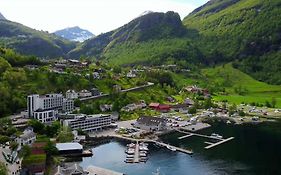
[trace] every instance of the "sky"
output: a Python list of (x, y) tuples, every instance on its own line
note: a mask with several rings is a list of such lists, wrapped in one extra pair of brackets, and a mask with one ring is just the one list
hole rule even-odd
[(0, 0), (0, 12), (8, 19), (12, 21), (18, 22), (32, 28), (51, 32), (68, 27), (78, 26), (82, 28), (90, 31), (96, 35), (110, 31), (119, 27), (129, 22), (133, 19), (137, 17), (145, 11), (163, 12), (172, 11), (178, 12), (182, 19), (192, 11), (209, 0)]

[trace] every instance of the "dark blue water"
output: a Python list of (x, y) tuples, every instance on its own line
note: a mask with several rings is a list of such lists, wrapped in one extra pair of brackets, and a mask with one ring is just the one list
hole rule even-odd
[(206, 139), (200, 138), (193, 136), (183, 140), (176, 139), (183, 134), (175, 133), (162, 137), (163, 141), (168, 142), (176, 146), (192, 149), (195, 153), (191, 156), (177, 152), (172, 152), (163, 148), (161, 149), (151, 145), (149, 159), (147, 163), (133, 164), (128, 164), (124, 163), (126, 154), (124, 153), (126, 142), (121, 142), (113, 141), (93, 148), (94, 156), (89, 158), (83, 158), (81, 165), (85, 168), (90, 165), (98, 166), (110, 169), (130, 175), (150, 175), (159, 167), (161, 174), (170, 175), (190, 175), (233, 174), (262, 174), (260, 175), (268, 174), (270, 175), (281, 174), (281, 123), (269, 123), (257, 125), (227, 125), (220, 123), (213, 124), (213, 127), (201, 132), (208, 135), (214, 132), (221, 134), (225, 137), (234, 136), (236, 139), (216, 147), (209, 150), (204, 149)]

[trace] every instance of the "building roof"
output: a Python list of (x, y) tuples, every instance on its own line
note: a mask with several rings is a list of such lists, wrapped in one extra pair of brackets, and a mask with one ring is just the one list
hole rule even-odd
[(83, 148), (83, 146), (81, 144), (77, 143), (58, 143), (57, 142), (56, 147), (58, 150), (59, 151), (74, 150), (82, 150)]
[(171, 106), (171, 108), (176, 109), (182, 108), (186, 108), (189, 107), (189, 104), (184, 104), (186, 103), (182, 104), (176, 104)]
[(35, 137), (37, 135), (31, 130), (28, 130), (24, 131), (24, 132), (20, 137), (25, 140)]
[(76, 163), (65, 163), (63, 166), (59, 166), (58, 168), (58, 172), (63, 175), (77, 175), (75, 174), (86, 175), (87, 173), (87, 172), (83, 170), (83, 168)]
[(154, 125), (156, 126), (160, 124), (161, 123), (165, 123), (166, 121), (165, 119), (157, 117), (153, 117), (144, 116), (140, 117), (137, 119), (137, 121), (140, 125), (141, 124), (147, 125), (150, 126)]
[(151, 103), (150, 102), (149, 107), (153, 107), (157, 108), (159, 105), (159, 103)]
[(161, 110), (163, 110), (170, 109), (170, 105), (162, 104), (160, 104), (157, 108)]

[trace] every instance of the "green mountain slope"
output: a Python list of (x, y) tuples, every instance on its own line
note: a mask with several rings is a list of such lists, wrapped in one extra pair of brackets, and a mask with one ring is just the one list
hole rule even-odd
[(240, 104), (241, 102), (250, 103), (256, 103), (265, 104), (266, 101), (271, 102), (274, 97), (277, 102), (277, 107), (281, 107), (281, 86), (275, 85), (270, 85), (263, 82), (258, 81), (246, 74), (237, 69), (233, 68), (231, 64), (227, 64), (227, 65), (204, 69), (201, 72), (204, 77), (204, 83), (216, 90), (220, 89), (224, 89), (225, 93), (218, 93), (213, 97), (217, 100), (227, 100), (233, 103)]
[(39, 57), (50, 58), (64, 56), (68, 52), (75, 47), (75, 44), (49, 33), (32, 29), (21, 24), (6, 20), (0, 20), (0, 46), (2, 47), (11, 48), (22, 54), (30, 55), (34, 55)]
[(98, 36), (92, 39), (86, 41), (74, 50), (69, 53), (69, 57), (75, 58), (81, 55), (85, 57), (91, 57), (104, 58), (113, 63), (118, 64), (143, 63), (152, 61), (155, 63), (170, 58), (175, 60), (183, 58), (187, 58), (187, 55), (190, 55), (190, 59), (193, 58), (194, 54), (192, 50), (193, 46), (187, 37), (193, 35), (193, 31), (189, 31), (184, 28), (178, 14), (174, 12), (168, 12), (166, 13), (150, 13), (139, 17), (127, 24), (115, 30)]
[[(237, 60), (235, 66), (245, 72), (250, 74), (257, 79), (272, 83), (281, 84), (280, 76), (281, 74), (281, 61), (280, 57), (281, 39), (281, 1), (277, 0), (212, 0), (203, 6), (197, 9), (185, 18), (183, 22), (186, 27), (198, 31), (200, 36), (195, 41), (200, 49), (207, 58), (210, 64), (215, 63), (227, 62)], [(267, 67), (272, 64), (280, 66), (274, 66), (269, 69)]]

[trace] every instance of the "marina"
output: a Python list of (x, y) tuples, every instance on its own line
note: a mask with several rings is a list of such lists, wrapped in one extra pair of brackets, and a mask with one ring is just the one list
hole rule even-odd
[(149, 150), (148, 148), (148, 144), (143, 142), (139, 143), (138, 140), (136, 144), (132, 143), (128, 144), (127, 145), (125, 153), (127, 154), (125, 162), (128, 163), (135, 163), (146, 162), (148, 160), (147, 155)]
[[(160, 172), (167, 175), (172, 174), (181, 175), (204, 174), (207, 170), (211, 174), (238, 174), (255, 174), (259, 175), (268, 174), (280, 174), (280, 150), (279, 148), (281, 143), (280, 138), (280, 132), (276, 132), (280, 127), (280, 123), (266, 123), (259, 125), (237, 125), (229, 127), (228, 125), (221, 123), (212, 125), (212, 127), (199, 133), (210, 137), (212, 133), (217, 133), (226, 138), (232, 136), (236, 138), (225, 143), (206, 150), (204, 147), (219, 141), (218, 139), (203, 139), (206, 137), (193, 136), (186, 139), (179, 140), (178, 137), (188, 134), (182, 134), (175, 132), (160, 138), (164, 143), (168, 143), (177, 147), (188, 148), (192, 149), (195, 154), (189, 156), (179, 151), (171, 151), (161, 144), (150, 142), (144, 142), (149, 144), (149, 151), (147, 163), (125, 163), (126, 156), (124, 152), (126, 150), (126, 146), (132, 142), (135, 144), (137, 142), (123, 139), (108, 139), (112, 141), (91, 148), (93, 149), (94, 157), (85, 157), (80, 164), (85, 170), (90, 165), (97, 166), (130, 175), (139, 175), (156, 173), (158, 168), (160, 168)], [(261, 150), (252, 149), (257, 142), (261, 143)], [(272, 132), (264, 133), (262, 131), (270, 126)], [(268, 137), (275, 138), (269, 142), (267, 139)], [(276, 144), (279, 147), (271, 147)], [(274, 160), (271, 159), (275, 156)]]
[(111, 137), (113, 137), (121, 139), (128, 140), (134, 142), (142, 142), (153, 143), (158, 146), (162, 147), (171, 148), (168, 150), (173, 150), (188, 154), (191, 154), (189, 155), (193, 154), (193, 151), (191, 150), (186, 149), (174, 146), (173, 146), (169, 144), (154, 140), (144, 139), (135, 139), (121, 136), (117, 135), (113, 136)]

